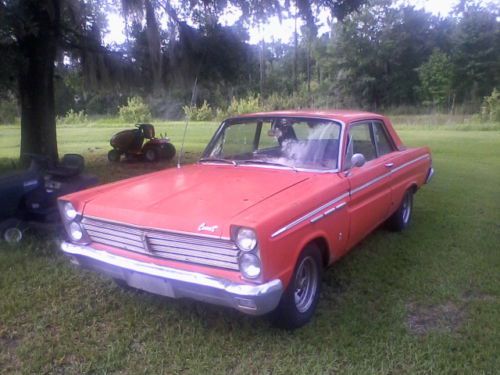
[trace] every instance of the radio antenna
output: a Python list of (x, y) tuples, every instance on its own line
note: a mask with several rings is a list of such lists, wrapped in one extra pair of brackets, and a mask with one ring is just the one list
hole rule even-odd
[[(185, 124), (181, 148), (180, 152), (178, 156), (177, 168), (181, 168), (181, 163), (184, 151), (184, 147), (187, 130), (189, 122), (189, 111), (185, 116)], [(193, 107), (195, 102), (196, 92), (197, 86), (198, 74), (195, 79), (192, 91), (192, 94), (190, 106)]]

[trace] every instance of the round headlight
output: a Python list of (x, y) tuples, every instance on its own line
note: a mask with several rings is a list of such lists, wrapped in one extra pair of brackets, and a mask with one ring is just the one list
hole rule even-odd
[(72, 220), (76, 218), (77, 214), (77, 212), (73, 205), (69, 202), (66, 202), (64, 205), (64, 214), (66, 218), (67, 219), (71, 221)]
[(69, 227), (69, 233), (72, 239), (76, 241), (77, 241), (81, 240), (83, 236), (83, 232), (81, 226), (76, 222), (72, 222)]
[(247, 228), (240, 228), (237, 233), (236, 239), (236, 243), (239, 249), (243, 251), (249, 251), (254, 250), (257, 244), (257, 237), (255, 231), (251, 229)]
[(246, 278), (255, 278), (259, 276), (261, 272), (261, 264), (260, 260), (256, 255), (252, 254), (243, 254), (240, 258), (240, 270)]

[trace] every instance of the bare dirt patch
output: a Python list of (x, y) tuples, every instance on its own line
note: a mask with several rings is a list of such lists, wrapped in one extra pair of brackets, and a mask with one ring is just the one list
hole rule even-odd
[(476, 301), (487, 302), (492, 302), (496, 300), (496, 296), (492, 295), (475, 290), (467, 290), (462, 296), (462, 300), (466, 302)]
[(19, 344), (19, 340), (15, 338), (7, 337), (0, 336), (0, 373), (12, 373), (18, 371), (21, 367), (21, 363), (16, 353), (16, 349)]
[(447, 302), (443, 304), (433, 305), (422, 305), (415, 303), (406, 304), (407, 312), (406, 326), (411, 333), (417, 335), (424, 335), (433, 332), (454, 332), (461, 326), (466, 316), (465, 304), (458, 304), (451, 302)]

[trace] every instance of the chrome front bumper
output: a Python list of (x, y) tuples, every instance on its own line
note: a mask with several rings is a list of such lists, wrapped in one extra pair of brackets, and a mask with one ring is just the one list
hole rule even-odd
[(87, 246), (63, 242), (60, 249), (70, 257), (73, 263), (85, 268), (89, 268), (105, 274), (113, 278), (126, 282), (129, 286), (156, 294), (174, 298), (188, 298), (209, 303), (231, 307), (248, 314), (255, 315), (260, 315), (270, 312), (276, 308), (283, 292), (282, 282), (278, 279), (262, 284), (254, 285), (239, 283), (202, 274), (158, 265), (135, 260), (119, 256)]

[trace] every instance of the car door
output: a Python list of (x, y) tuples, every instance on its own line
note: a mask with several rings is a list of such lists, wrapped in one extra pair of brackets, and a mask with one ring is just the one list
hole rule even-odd
[[(379, 154), (376, 142), (376, 130), (371, 120), (354, 123), (349, 126), (345, 173), (349, 182), (350, 198), (348, 207), (350, 219), (350, 226), (348, 247), (352, 247), (380, 224), (387, 216), (390, 211), (391, 201), (391, 162), (389, 153)], [(351, 168), (350, 163), (352, 155), (361, 152), (367, 161), (363, 166)]]

